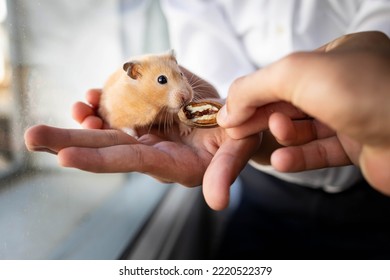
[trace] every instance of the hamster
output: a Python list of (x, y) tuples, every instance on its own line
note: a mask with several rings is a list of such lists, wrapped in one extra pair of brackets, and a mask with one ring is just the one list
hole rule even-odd
[(134, 137), (138, 137), (137, 128), (149, 128), (153, 125), (162, 125), (165, 129), (170, 126), (175, 122), (179, 124), (180, 135), (188, 135), (192, 129), (184, 125), (178, 120), (177, 115), (181, 107), (190, 102), (193, 98), (194, 93), (191, 86), (179, 67), (173, 51), (163, 54), (145, 55), (133, 58), (110, 76), (103, 87), (99, 111), (99, 115), (113, 128), (121, 130)]

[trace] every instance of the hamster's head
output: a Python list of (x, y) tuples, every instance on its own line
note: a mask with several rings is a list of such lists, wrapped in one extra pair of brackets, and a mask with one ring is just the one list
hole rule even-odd
[(142, 99), (149, 103), (161, 108), (165, 108), (172, 113), (177, 113), (181, 107), (190, 102), (193, 98), (193, 90), (187, 79), (182, 72), (176, 60), (174, 53), (170, 51), (170, 53), (159, 55), (147, 55), (123, 64), (123, 68), (130, 80), (129, 82), (137, 85), (138, 93)]

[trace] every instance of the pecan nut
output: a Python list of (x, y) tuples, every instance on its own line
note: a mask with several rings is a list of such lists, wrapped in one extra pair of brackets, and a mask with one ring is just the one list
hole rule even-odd
[(191, 102), (181, 108), (178, 113), (179, 120), (186, 125), (190, 127), (209, 128), (218, 126), (216, 119), (218, 111), (223, 105), (215, 101), (207, 100), (203, 100), (198, 102)]

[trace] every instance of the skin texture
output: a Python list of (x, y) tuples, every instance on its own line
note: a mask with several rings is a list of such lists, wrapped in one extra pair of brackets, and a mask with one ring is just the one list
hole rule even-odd
[[(270, 65), (247, 76), (237, 79), (230, 88), (226, 104), (220, 111), (217, 119), (220, 125), (225, 128), (230, 136), (235, 139), (243, 139), (264, 129), (264, 122), (268, 120), (268, 126), (271, 132), (283, 147), (272, 153), (271, 162), (276, 169), (286, 172), (291, 172), (345, 165), (353, 163), (360, 167), (364, 175), (371, 185), (382, 192), (390, 196), (390, 104), (390, 39), (380, 32), (362, 32), (341, 37), (313, 52), (294, 53)], [(274, 112), (264, 117), (264, 105), (284, 101), (306, 113), (308, 118), (299, 120), (282, 112)]]

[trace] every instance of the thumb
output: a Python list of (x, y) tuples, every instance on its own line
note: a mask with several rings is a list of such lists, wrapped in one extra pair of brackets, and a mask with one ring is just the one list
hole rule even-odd
[(237, 140), (229, 138), (223, 143), (215, 154), (204, 175), (203, 182), (203, 194), (208, 205), (215, 210), (222, 210), (228, 206), (230, 195), (230, 187), (248, 161), (258, 148), (260, 141), (260, 135), (252, 135), (252, 136), (242, 139)]
[(374, 148), (365, 146), (367, 147), (363, 147), (361, 156), (359, 162), (360, 167), (364, 176), (371, 185), (377, 190), (388, 196), (390, 195), (390, 186), (388, 182), (390, 182), (390, 172), (389, 174), (390, 166), (390, 149), (386, 148)]

